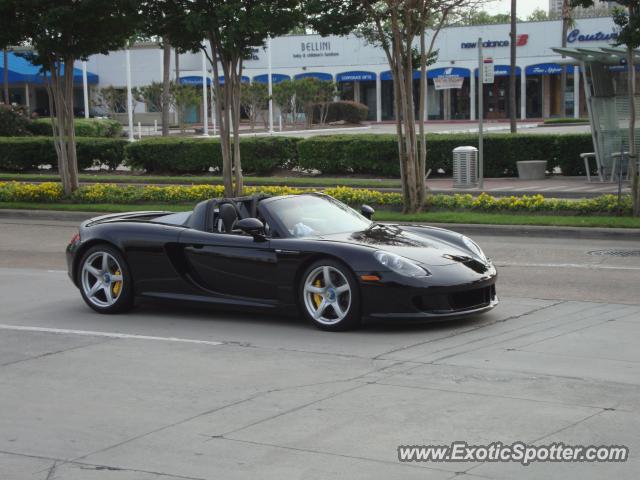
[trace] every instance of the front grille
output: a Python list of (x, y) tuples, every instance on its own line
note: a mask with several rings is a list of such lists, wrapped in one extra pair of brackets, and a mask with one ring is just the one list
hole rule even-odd
[(493, 286), (489, 286), (487, 287), (449, 294), (450, 303), (452, 310), (460, 310), (489, 305), (493, 296), (492, 293), (492, 288), (496, 288)]
[(495, 297), (495, 284), (490, 286), (451, 293), (445, 293), (425, 295), (419, 296), (414, 298), (414, 304), (419, 310), (432, 313), (445, 313), (468, 310), (488, 306)]

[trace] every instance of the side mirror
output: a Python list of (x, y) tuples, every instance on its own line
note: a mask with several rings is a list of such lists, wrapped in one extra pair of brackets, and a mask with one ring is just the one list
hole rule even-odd
[(238, 221), (235, 226), (238, 230), (239, 229), (245, 233), (254, 237), (254, 239), (262, 241), (265, 240), (264, 229), (264, 225), (259, 219), (255, 218), (245, 218)]
[(361, 214), (366, 217), (366, 218), (371, 220), (375, 211), (371, 206), (364, 204), (361, 207)]

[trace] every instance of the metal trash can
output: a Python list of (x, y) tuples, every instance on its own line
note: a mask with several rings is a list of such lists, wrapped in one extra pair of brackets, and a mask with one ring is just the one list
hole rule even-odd
[(476, 186), (478, 179), (478, 148), (471, 146), (463, 146), (453, 149), (453, 188), (472, 188)]

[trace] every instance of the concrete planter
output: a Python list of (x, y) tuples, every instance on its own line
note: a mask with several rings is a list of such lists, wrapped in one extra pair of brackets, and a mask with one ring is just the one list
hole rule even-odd
[(519, 179), (524, 180), (540, 180), (545, 179), (546, 166), (547, 162), (546, 160), (530, 160), (526, 161), (518, 161), (517, 166)]

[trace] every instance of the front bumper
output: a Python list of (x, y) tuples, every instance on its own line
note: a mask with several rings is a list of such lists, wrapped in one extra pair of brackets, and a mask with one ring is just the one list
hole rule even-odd
[(438, 268), (430, 267), (431, 277), (415, 278), (404, 277), (391, 272), (379, 273), (380, 282), (361, 282), (360, 289), (362, 297), (362, 313), (365, 320), (395, 319), (400, 320), (429, 320), (433, 321), (459, 318), (484, 313), (496, 307), (499, 301), (496, 291), (497, 272), (493, 266), (481, 274), (470, 271), (463, 266), (452, 265)]

